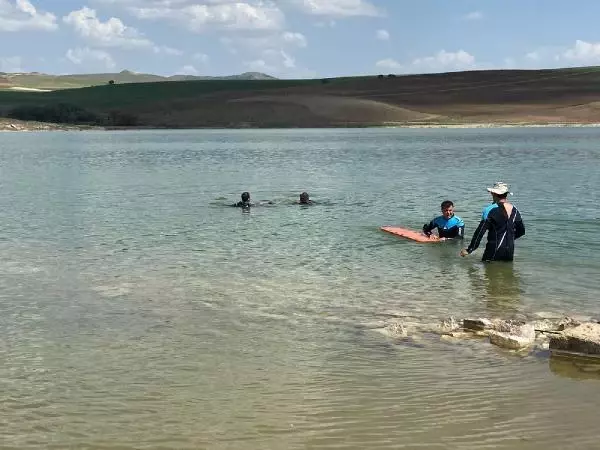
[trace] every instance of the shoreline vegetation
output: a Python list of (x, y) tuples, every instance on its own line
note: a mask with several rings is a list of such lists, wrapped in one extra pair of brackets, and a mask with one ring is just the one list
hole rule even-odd
[[(263, 74), (252, 74), (253, 78), (150, 80), (149, 75), (139, 75), (128, 72), (115, 80), (105, 81), (112, 74), (78, 76), (80, 87), (48, 88), (58, 77), (40, 74), (0, 74), (0, 131), (104, 130), (177, 129), (208, 129), (381, 128), (497, 128), (520, 127), (600, 127), (600, 67), (579, 68), (535, 70), (488, 70), (416, 75), (385, 75), (295, 80), (278, 80)], [(27, 86), (14, 86), (15, 80), (27, 80)]]

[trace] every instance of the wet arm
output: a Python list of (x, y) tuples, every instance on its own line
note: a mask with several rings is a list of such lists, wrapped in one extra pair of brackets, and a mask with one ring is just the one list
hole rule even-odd
[(469, 254), (476, 250), (479, 247), (481, 240), (485, 234), (488, 228), (488, 221), (482, 219), (474, 233), (471, 241), (468, 247), (467, 246), (467, 251)]
[(423, 229), (423, 233), (429, 236), (434, 228), (436, 227), (436, 226), (433, 219), (429, 223), (424, 225), (422, 231)]
[(515, 225), (515, 239), (517, 239), (521, 237), (525, 234), (525, 227), (521, 217), (520, 213), (517, 212), (514, 225)]

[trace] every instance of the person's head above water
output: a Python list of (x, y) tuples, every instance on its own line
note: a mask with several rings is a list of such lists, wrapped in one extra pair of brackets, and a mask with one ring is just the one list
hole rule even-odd
[(307, 204), (310, 202), (309, 195), (307, 192), (302, 192), (300, 195), (300, 203), (303, 204)]
[(242, 202), (249, 202), (250, 198), (250, 193), (248, 192), (244, 192), (241, 194), (241, 198)]
[(488, 192), (490, 192), (493, 198), (493, 201), (496, 202), (507, 199), (508, 194), (513, 195), (507, 183), (501, 182), (497, 182), (491, 187), (486, 188)]
[(452, 201), (448, 200), (441, 202), (441, 211), (444, 218), (449, 219), (454, 216), (454, 205)]

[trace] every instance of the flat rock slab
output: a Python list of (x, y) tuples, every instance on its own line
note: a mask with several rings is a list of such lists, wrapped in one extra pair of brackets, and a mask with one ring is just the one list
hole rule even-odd
[(567, 329), (560, 334), (553, 335), (550, 340), (550, 349), (553, 350), (567, 352), (590, 355), (595, 355), (600, 356), (600, 324), (596, 323), (585, 323), (575, 327)]
[(532, 325), (524, 325), (516, 328), (511, 332), (497, 331), (490, 331), (489, 336), (490, 342), (495, 345), (504, 348), (514, 350), (518, 350), (529, 347), (534, 344), (536, 337), (535, 331)]

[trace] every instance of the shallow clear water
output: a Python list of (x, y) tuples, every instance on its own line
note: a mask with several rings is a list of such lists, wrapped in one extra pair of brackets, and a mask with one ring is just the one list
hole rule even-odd
[[(396, 341), (363, 326), (399, 313), (434, 322), (451, 315), (509, 317), (538, 313), (600, 315), (600, 211), (600, 129), (400, 130), (182, 131), (1, 134), (0, 145), (0, 434), (4, 448), (325, 448), (532, 449), (597, 448), (600, 375), (588, 368), (540, 354), (515, 356), (477, 340), (451, 344), (433, 336)], [(442, 199), (453, 199), (471, 237), (482, 209), (489, 201), (485, 187), (498, 180), (510, 182), (528, 232), (518, 243), (514, 264), (482, 266), (479, 252), (466, 259), (459, 258), (457, 244), (421, 245), (384, 234), (377, 228), (385, 223), (417, 228), (437, 214)], [(230, 207), (246, 189), (255, 200), (272, 200), (274, 205), (254, 208), (249, 214)], [(309, 208), (293, 204), (303, 189), (318, 203)]]

